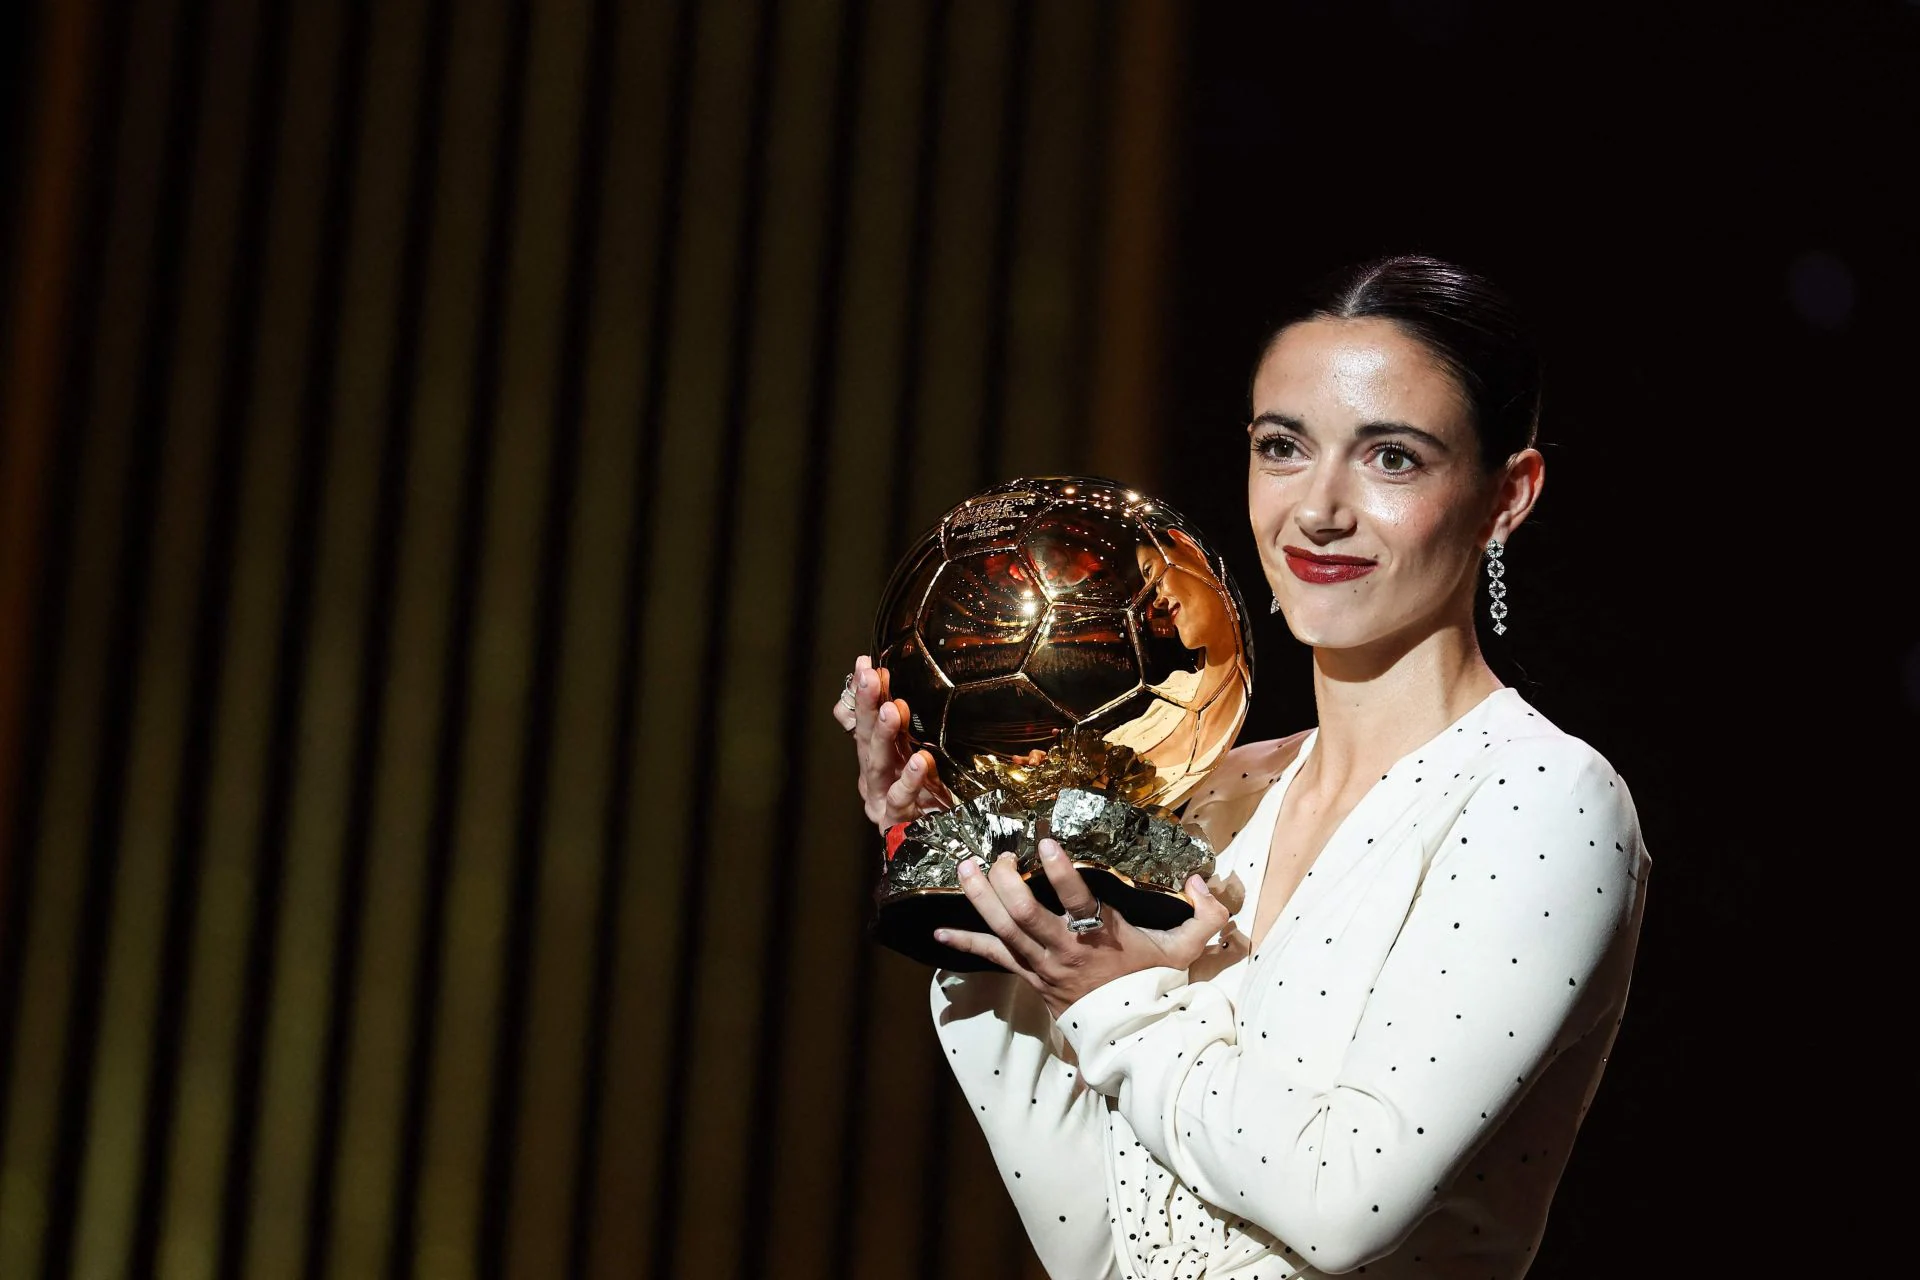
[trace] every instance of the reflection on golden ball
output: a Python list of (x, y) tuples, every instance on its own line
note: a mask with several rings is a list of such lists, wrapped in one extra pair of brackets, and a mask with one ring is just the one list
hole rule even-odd
[(1224, 563), (1192, 524), (1160, 502), (1110, 480), (1080, 477), (1023, 478), (990, 488), (953, 508), (908, 551), (883, 594), (872, 652), (890, 674), (892, 694), (907, 701), (913, 741), (932, 750), (943, 779), (961, 800), (998, 788), (1038, 801), (1033, 785), (1061, 776), (1064, 757), (1086, 758), (1093, 747), (1119, 764), (1103, 788), (1131, 804), (1163, 812), (1176, 808), (1230, 747), (1246, 717), (1252, 682), (1251, 637), (1245, 608)]

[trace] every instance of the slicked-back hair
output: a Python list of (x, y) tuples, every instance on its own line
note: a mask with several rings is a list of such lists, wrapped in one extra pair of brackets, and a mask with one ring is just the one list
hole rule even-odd
[(1347, 268), (1328, 277), (1308, 293), (1302, 305), (1272, 330), (1260, 353), (1261, 362), (1287, 327), (1309, 320), (1379, 318), (1392, 321), (1427, 348), (1456, 381), (1466, 401), (1478, 437), (1483, 466), (1491, 472), (1517, 452), (1533, 446), (1537, 438), (1543, 378), (1538, 346), (1512, 298), (1489, 280), (1456, 264), (1420, 255), (1391, 255)]

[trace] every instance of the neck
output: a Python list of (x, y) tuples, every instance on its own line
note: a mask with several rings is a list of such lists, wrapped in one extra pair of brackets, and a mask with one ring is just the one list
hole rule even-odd
[(1438, 733), (1502, 686), (1481, 655), (1470, 619), (1405, 638), (1393, 638), (1362, 649), (1314, 649), (1314, 681), (1319, 734), (1308, 763), (1316, 789), (1336, 792), (1352, 785), (1371, 784), (1398, 759)]

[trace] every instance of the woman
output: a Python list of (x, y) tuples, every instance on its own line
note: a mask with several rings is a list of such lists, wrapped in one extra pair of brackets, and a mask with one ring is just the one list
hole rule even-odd
[[(1276, 609), (1313, 653), (1316, 729), (1231, 750), (1183, 815), (1219, 848), (1218, 870), (1246, 887), (1242, 902), (1188, 881), (1195, 917), (1173, 931), (1144, 931), (1098, 904), (1051, 841), (1041, 860), (1065, 913), (1042, 910), (1010, 861), (964, 870), (963, 887), (991, 931), (942, 937), (1006, 971), (935, 975), (931, 996), (937, 1032), (1043, 1263), (1054, 1277), (1280, 1277), (1362, 1271), (1374, 1276), (1519, 1277), (1529, 1266), (1557, 1182), (1623, 1011), (1649, 868), (1627, 787), (1592, 747), (1552, 726), (1487, 667), (1474, 633), (1477, 580), (1488, 573), (1496, 625), (1505, 614), (1498, 557), (1540, 496), (1545, 464), (1533, 445), (1539, 398), (1538, 366), (1505, 298), (1479, 277), (1431, 258), (1394, 257), (1349, 272), (1268, 341), (1252, 381), (1248, 512)], [(928, 757), (902, 745), (903, 706), (886, 698), (886, 675), (861, 660), (835, 716), (857, 739), (867, 811), (883, 829), (947, 802)]]
[[(1176, 707), (1203, 707), (1211, 703), (1238, 671), (1237, 623), (1225, 599), (1212, 584), (1214, 575), (1204, 551), (1186, 531), (1174, 526), (1165, 532), (1166, 551), (1146, 543), (1136, 548), (1136, 560), (1143, 579), (1155, 585), (1155, 609), (1185, 649), (1196, 656), (1196, 668), (1171, 670), (1162, 681), (1145, 686), (1167, 700), (1157, 703), (1155, 711), (1104, 736), (1143, 753), (1158, 747), (1172, 746), (1165, 758), (1192, 762), (1188, 767), (1200, 774), (1214, 766), (1236, 727), (1223, 716), (1201, 719), (1176, 713)], [(1173, 724), (1163, 729), (1158, 723), (1163, 708)]]

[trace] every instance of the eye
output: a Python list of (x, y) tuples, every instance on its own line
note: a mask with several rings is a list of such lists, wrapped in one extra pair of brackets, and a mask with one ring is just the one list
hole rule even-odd
[(1420, 464), (1418, 458), (1408, 450), (1401, 446), (1393, 444), (1385, 444), (1377, 451), (1376, 456), (1383, 470), (1391, 474), (1406, 474), (1418, 469)]
[(1252, 446), (1254, 452), (1266, 458), (1276, 461), (1288, 461), (1299, 457), (1299, 442), (1292, 437), (1280, 432), (1271, 432), (1253, 437)]

